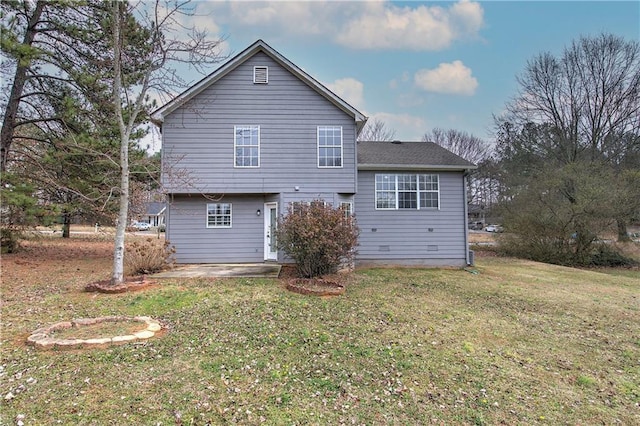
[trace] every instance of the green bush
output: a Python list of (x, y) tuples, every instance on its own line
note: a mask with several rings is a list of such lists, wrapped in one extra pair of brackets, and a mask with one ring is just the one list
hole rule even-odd
[(603, 243), (591, 244), (589, 250), (577, 253), (575, 238), (566, 238), (536, 237), (529, 235), (523, 237), (516, 235), (509, 235), (501, 239), (499, 249), (501, 255), (516, 257), (542, 262), (567, 266), (624, 267), (634, 266), (638, 263), (633, 259), (624, 255), (614, 246)]
[(575, 254), (568, 239), (558, 238), (547, 236), (543, 236), (525, 235), (524, 237), (518, 234), (510, 234), (501, 238), (498, 251), (501, 255), (527, 259), (547, 263), (563, 265), (570, 265), (575, 264)]
[(171, 266), (174, 262), (173, 256), (175, 253), (175, 248), (167, 241), (163, 241), (149, 237), (142, 241), (134, 241), (126, 247), (125, 260), (125, 271), (127, 275), (144, 274), (148, 274), (158, 272)]
[(359, 233), (354, 217), (349, 215), (342, 209), (335, 209), (321, 200), (315, 200), (309, 204), (301, 203), (290, 204), (287, 215), (279, 219), (278, 228), (276, 235), (278, 248), (282, 250), (296, 262), (296, 268), (299, 276), (309, 278), (336, 272), (343, 265), (352, 263), (355, 258), (357, 241)]
[(591, 258), (591, 266), (604, 267), (628, 267), (637, 265), (638, 262), (626, 256), (616, 249), (616, 248), (606, 244), (599, 244), (595, 249)]

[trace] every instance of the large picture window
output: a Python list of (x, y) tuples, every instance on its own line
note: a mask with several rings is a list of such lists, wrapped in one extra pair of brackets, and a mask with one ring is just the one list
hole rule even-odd
[(435, 209), (439, 208), (439, 180), (437, 174), (375, 174), (375, 203), (376, 209), (387, 209), (391, 210), (402, 209)]
[(232, 203), (211, 203), (207, 205), (207, 228), (230, 228), (232, 224)]
[(234, 126), (234, 162), (235, 167), (259, 167), (260, 161), (260, 127), (256, 125), (247, 125), (243, 126)]
[(342, 167), (343, 142), (342, 139), (342, 127), (338, 126), (318, 126), (317, 133), (318, 155), (318, 167), (326, 168), (333, 167)]

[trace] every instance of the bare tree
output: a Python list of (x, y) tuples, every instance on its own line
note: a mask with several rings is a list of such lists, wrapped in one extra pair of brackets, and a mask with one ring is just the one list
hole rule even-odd
[[(124, 239), (128, 216), (130, 176), (128, 158), (130, 143), (130, 137), (138, 124), (137, 120), (139, 115), (148, 113), (150, 92), (154, 92), (159, 95), (169, 95), (186, 86), (186, 82), (179, 78), (174, 67), (177, 63), (188, 63), (197, 70), (204, 71), (207, 66), (221, 61), (225, 57), (219, 52), (222, 39), (209, 39), (207, 33), (184, 27), (184, 19), (192, 14), (187, 9), (187, 0), (170, 3), (158, 0), (152, 5), (145, 3), (134, 5), (124, 2), (113, 2), (113, 73), (113, 102), (115, 109), (115, 118), (118, 123), (120, 140), (120, 205), (115, 240), (114, 259), (111, 283), (115, 285), (124, 282)], [(144, 48), (127, 50), (128, 40), (137, 39), (145, 39)], [(138, 26), (128, 25), (128, 20), (135, 16)], [(133, 75), (127, 73), (133, 66), (136, 70)]]
[(550, 53), (543, 53), (528, 62), (523, 74), (516, 77), (521, 89), (514, 100), (507, 105), (508, 121), (522, 124), (530, 122), (550, 124), (556, 133), (554, 139), (549, 141), (549, 145), (540, 148), (559, 150), (563, 155), (562, 160), (566, 163), (578, 159), (599, 160), (605, 154), (612, 156), (619, 154), (617, 149), (610, 150), (617, 139), (613, 135), (631, 132), (637, 134), (640, 129), (640, 42), (628, 41), (613, 35), (603, 34), (594, 38), (583, 37), (574, 42), (557, 58)]
[(396, 130), (388, 129), (385, 123), (381, 120), (376, 118), (372, 121), (367, 122), (367, 123), (358, 136), (358, 141), (390, 141), (394, 140), (395, 136)]
[[(502, 143), (502, 157), (513, 159), (521, 157), (525, 152), (540, 159), (538, 163), (546, 166), (551, 160), (560, 167), (580, 162), (586, 167), (596, 167), (597, 163), (605, 164), (615, 171), (614, 176), (620, 176), (627, 170), (638, 168), (637, 161), (629, 161), (640, 153), (640, 43), (636, 40), (627, 41), (615, 35), (603, 34), (596, 37), (582, 37), (576, 40), (557, 57), (548, 52), (540, 54), (529, 61), (523, 73), (517, 78), (520, 88), (519, 93), (507, 106), (507, 114), (499, 119), (497, 125), (503, 129), (510, 127), (521, 136), (534, 130), (538, 135), (518, 145)], [(626, 236), (626, 221), (631, 218), (627, 210), (620, 210), (617, 219), (620, 239)], [(610, 184), (612, 188), (624, 180), (615, 178)], [(523, 141), (522, 137), (505, 139), (506, 141)], [(576, 199), (578, 194), (568, 193), (569, 199)]]
[(479, 168), (470, 173), (468, 180), (467, 191), (467, 203), (478, 205), (484, 211), (489, 210), (496, 200), (496, 182), (493, 164), (490, 159), (491, 147), (487, 141), (463, 131), (459, 131), (454, 129), (444, 130), (437, 127), (432, 130), (423, 134), (422, 141), (435, 143), (443, 147), (465, 159), (477, 165)]
[(422, 136), (422, 141), (433, 142), (443, 147), (465, 159), (475, 164), (479, 164), (487, 158), (491, 152), (489, 143), (481, 138), (472, 135), (466, 132), (453, 129), (445, 130), (438, 128), (434, 128), (431, 132), (427, 132)]

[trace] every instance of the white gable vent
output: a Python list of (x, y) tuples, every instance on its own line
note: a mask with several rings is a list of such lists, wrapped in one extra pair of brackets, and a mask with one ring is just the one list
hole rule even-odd
[(254, 69), (253, 82), (256, 84), (267, 84), (268, 82), (268, 67), (266, 66), (255, 66)]

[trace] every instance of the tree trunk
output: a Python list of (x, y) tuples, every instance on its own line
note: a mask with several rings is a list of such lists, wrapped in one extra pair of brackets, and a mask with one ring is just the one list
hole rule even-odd
[[(13, 137), (20, 100), (27, 78), (27, 72), (31, 64), (30, 52), (24, 57), (19, 57), (17, 66), (3, 121), (2, 128), (0, 132), (0, 170), (3, 174), (6, 170), (7, 161)], [(38, 31), (36, 28), (45, 5), (45, 1), (40, 0), (36, 4), (35, 8), (28, 22), (22, 45), (30, 48)]]
[(121, 150), (121, 176), (120, 199), (119, 212), (116, 227), (114, 254), (114, 259), (111, 283), (116, 285), (124, 282), (124, 266), (125, 244), (125, 234), (128, 218), (129, 188), (128, 150), (128, 140), (126, 141), (121, 141), (122, 145)]
[(62, 215), (63, 220), (62, 233), (62, 238), (70, 238), (70, 234), (71, 216), (69, 212), (68, 211), (64, 211)]
[(113, 64), (114, 70), (113, 97), (115, 112), (115, 117), (120, 130), (120, 170), (121, 174), (120, 191), (119, 213), (116, 226), (116, 231), (114, 249), (114, 257), (111, 284), (116, 285), (124, 282), (125, 233), (128, 217), (129, 189), (129, 164), (128, 159), (129, 135), (126, 127), (124, 121), (120, 95), (122, 82), (121, 67), (121, 9), (122, 5), (119, 1), (113, 2), (114, 22), (113, 32), (114, 44), (114, 60)]
[(621, 219), (617, 219), (617, 229), (618, 233), (617, 240), (619, 242), (627, 242), (631, 241), (631, 239), (628, 234), (627, 231), (627, 224), (625, 220)]

